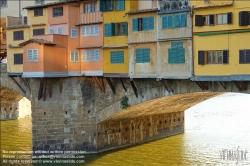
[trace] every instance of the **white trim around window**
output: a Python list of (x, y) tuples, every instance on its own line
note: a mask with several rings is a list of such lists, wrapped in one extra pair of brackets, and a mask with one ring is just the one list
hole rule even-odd
[(71, 50), (70, 53), (70, 62), (79, 62), (79, 54), (77, 50)]
[(99, 26), (98, 25), (94, 25), (92, 26), (82, 26), (81, 28), (82, 32), (82, 36), (98, 36), (99, 34)]
[(28, 49), (27, 52), (27, 58), (28, 62), (37, 62), (38, 60), (38, 49)]
[(71, 29), (71, 38), (78, 38), (78, 30), (76, 29)]
[(82, 50), (82, 62), (99, 62), (100, 60), (100, 53), (99, 49), (94, 49), (96, 50)]

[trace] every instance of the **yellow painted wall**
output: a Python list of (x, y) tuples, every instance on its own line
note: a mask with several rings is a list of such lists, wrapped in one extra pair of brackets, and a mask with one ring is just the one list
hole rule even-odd
[[(104, 73), (112, 73), (127, 74), (129, 65), (128, 62), (128, 48), (124, 48), (126, 49), (104, 49)], [(115, 8), (115, 2), (114, 5), (114, 11), (108, 12), (103, 12), (104, 24), (113, 22), (114, 23), (124, 22), (128, 22), (128, 16), (126, 13), (130, 11), (138, 10), (138, 1), (131, 1), (125, 0), (125, 10), (121, 11), (116, 11)], [(127, 46), (128, 40), (128, 36), (114, 36), (110, 37), (104, 37), (104, 46)], [(113, 51), (120, 51), (123, 50), (124, 52), (124, 63), (122, 64), (110, 64), (110, 52)]]
[[(10, 48), (9, 45), (11, 44), (13, 46), (17, 46), (21, 43), (29, 39), (30, 37), (30, 33), (29, 28), (20, 28), (16, 29), (8, 29), (6, 34), (8, 40), (7, 41), (7, 64), (8, 62), (7, 72), (12, 73), (22, 73), (23, 71), (23, 65), (19, 64), (17, 65), (16, 63), (14, 66), (14, 54), (17, 53), (23, 53), (23, 48)], [(18, 40), (14, 41), (13, 38), (14, 40), (13, 32), (15, 31), (19, 31), (22, 30), (24, 31), (24, 40)]]
[[(104, 49), (104, 73), (118, 73), (127, 74), (128, 72), (128, 56), (125, 55), (128, 55), (128, 50), (127, 48), (125, 49)], [(110, 61), (110, 52), (113, 51), (124, 51), (124, 63), (122, 64), (111, 64)]]
[[(246, 26), (239, 26), (239, 11), (250, 11), (250, 1), (245, 1), (244, 3), (240, 1), (234, 1), (234, 4), (232, 6), (224, 7), (208, 8), (204, 9), (194, 10), (193, 23), (193, 29), (194, 67), (194, 76), (217, 76), (228, 75), (226, 76), (237, 74), (235, 75), (246, 74), (250, 74), (250, 64), (239, 64), (239, 49), (250, 49), (250, 32), (246, 33), (240, 33), (219, 35), (207, 36), (197, 36), (196, 34), (202, 33), (206, 33), (212, 31), (226, 32), (229, 31), (250, 30), (250, 25)], [(206, 51), (215, 50), (229, 50), (229, 64), (212, 64), (198, 65), (198, 50)], [(232, 24), (205, 26), (199, 27), (195, 26), (195, 15), (201, 15), (216, 14), (227, 13), (232, 11), (233, 15)], [(192, 6), (196, 7), (201, 6), (206, 6), (204, 1), (191, 1)], [(221, 4), (221, 1), (210, 0), (208, 5), (217, 4)], [(224, 4), (228, 4), (232, 1), (223, 1)]]
[[(28, 10), (27, 14), (30, 27), (30, 31), (31, 33), (29, 34), (33, 35), (33, 29), (37, 29), (44, 28), (45, 30), (45, 34), (48, 34), (49, 33), (48, 26), (48, 8), (43, 8), (43, 16), (34, 16), (34, 9), (30, 10)], [(42, 24), (40, 23), (45, 23), (45, 25), (35, 26), (32, 25), (35, 24)]]

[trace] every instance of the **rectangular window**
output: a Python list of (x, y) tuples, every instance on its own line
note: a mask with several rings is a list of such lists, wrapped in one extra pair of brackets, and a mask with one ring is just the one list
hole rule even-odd
[(93, 2), (89, 3), (84, 3), (84, 13), (89, 13), (96, 12), (96, 2)]
[(63, 27), (62, 26), (58, 26), (58, 34), (63, 34)]
[(168, 63), (170, 64), (174, 64), (185, 63), (185, 48), (183, 48), (183, 42), (171, 42), (171, 48), (168, 49)]
[(82, 53), (82, 61), (85, 62), (99, 62), (100, 60), (100, 54), (98, 49), (94, 50), (83, 50)]
[(104, 36), (106, 37), (115, 36), (115, 23), (111, 23), (107, 24), (104, 24)]
[(14, 64), (23, 64), (23, 54), (21, 53), (17, 54), (14, 54)]
[(242, 11), (240, 12), (239, 13), (239, 26), (243, 26), (250, 25), (250, 12), (248, 11)]
[(113, 11), (114, 1), (115, 0), (100, 0), (100, 11)]
[(148, 30), (154, 30), (154, 17), (152, 16), (148, 17), (140, 18), (133, 18), (132, 23), (132, 27), (133, 31), (137, 31)]
[(223, 55), (222, 57), (223, 54), (223, 51), (221, 50), (217, 51), (207, 51), (206, 50), (205, 55), (207, 55), (207, 63), (210, 64), (222, 64), (223, 60), (222, 62)]
[(35, 17), (39, 16), (43, 16), (43, 8), (36, 8), (38, 9), (34, 9), (34, 15)]
[(79, 57), (78, 52), (79, 51), (74, 50), (70, 51), (70, 62), (78, 62), (79, 61)]
[(0, 0), (0, 7), (8, 6), (7, 5), (7, 0)]
[(116, 9), (117, 11), (124, 10), (125, 10), (125, 0), (116, 0)]
[(15, 31), (13, 32), (14, 40), (24, 40), (24, 31)]
[(27, 55), (28, 58), (28, 61), (31, 62), (37, 62), (38, 60), (38, 49), (28, 49), (27, 51), (28, 55), (27, 53), (28, 57)]
[(223, 24), (227, 24), (228, 22), (228, 14), (217, 14), (217, 23), (218, 25)]
[(99, 26), (97, 25), (93, 25), (95, 26), (82, 26), (81, 30), (82, 28), (82, 36), (95, 36), (99, 35)]
[(78, 37), (78, 33), (77, 29), (71, 29), (71, 38), (77, 38)]
[(116, 28), (115, 33), (116, 31), (116, 36), (123, 36), (127, 35), (127, 22), (123, 22), (121, 23), (116, 23)]
[(136, 49), (136, 63), (149, 63), (150, 61), (150, 48), (139, 48), (141, 49)]
[(63, 16), (63, 7), (59, 7), (57, 8), (53, 8), (53, 17), (62, 16)]
[(111, 51), (110, 54), (110, 63), (113, 64), (119, 64), (124, 63), (124, 51)]
[(162, 19), (162, 29), (176, 28), (177, 26), (177, 28), (182, 27), (186, 27), (186, 25), (187, 19), (186, 14), (174, 14), (176, 15), (163, 16)]
[(54, 34), (54, 28), (50, 28), (49, 30), (50, 34)]
[(246, 50), (239, 50), (239, 64), (249, 64), (250, 62), (250, 49)]
[(39, 29), (33, 29), (33, 35), (41, 35), (45, 34), (45, 29), (43, 28)]

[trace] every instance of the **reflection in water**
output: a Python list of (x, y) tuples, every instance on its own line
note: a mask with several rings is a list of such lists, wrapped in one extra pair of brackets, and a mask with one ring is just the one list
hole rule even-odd
[[(250, 110), (248, 107), (248, 103), (250, 100), (250, 95), (248, 94), (228, 93), (203, 102), (185, 111), (185, 133), (179, 135), (140, 145), (128, 148), (121, 149), (94, 155), (86, 156), (86, 165), (93, 166), (108, 165), (106, 166), (129, 165), (151, 165), (161, 166), (172, 165), (199, 165), (203, 164), (220, 165), (237, 165), (237, 157), (232, 161), (227, 160), (229, 156), (225, 156), (225, 160), (221, 160), (220, 152), (227, 152), (230, 150), (236, 150), (249, 151), (246, 155), (247, 160), (239, 161), (239, 165), (250, 165), (250, 121), (248, 119), (250, 116)], [(31, 119), (23, 119), (21, 120), (1, 122), (1, 150), (31, 150)]]

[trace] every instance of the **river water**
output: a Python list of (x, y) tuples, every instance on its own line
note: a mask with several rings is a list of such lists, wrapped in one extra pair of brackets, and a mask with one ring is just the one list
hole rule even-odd
[[(99, 166), (144, 166), (151, 165), (149, 166), (188, 165), (250, 165), (250, 107), (249, 109), (250, 98), (250, 94), (231, 93), (227, 93), (202, 102), (185, 111), (185, 133), (179, 135), (132, 147), (116, 150), (94, 155), (86, 156), (85, 160), (86, 164), (80, 164), (78, 165)], [(31, 118), (19, 119), (21, 120), (5, 121), (1, 121), (1, 152), (4, 150), (16, 150), (31, 151)], [(69, 165), (77, 165), (75, 164), (66, 164)]]

